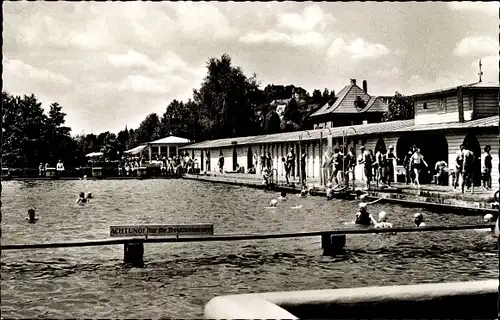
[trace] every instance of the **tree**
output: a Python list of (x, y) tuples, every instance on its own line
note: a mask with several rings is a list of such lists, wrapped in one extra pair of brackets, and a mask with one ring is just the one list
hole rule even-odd
[(158, 132), (156, 128), (160, 126), (160, 121), (156, 113), (151, 113), (142, 121), (137, 130), (137, 141), (139, 144), (149, 142), (153, 140), (157, 140), (161, 137), (157, 136)]
[(281, 128), (285, 131), (291, 131), (295, 130), (300, 129), (300, 126), (302, 119), (299, 109), (299, 106), (297, 102), (293, 97), (288, 103), (283, 114), (282, 124)]
[(389, 103), (388, 107), (388, 111), (384, 115), (384, 121), (405, 120), (414, 118), (414, 100), (410, 97), (406, 97), (398, 92), (396, 92), (393, 98)]
[(322, 102), (322, 94), (320, 90), (318, 89), (314, 89), (312, 95), (312, 103), (318, 104)]
[(281, 121), (279, 116), (276, 112), (275, 110), (270, 110), (266, 115), (264, 119), (264, 132), (267, 134), (279, 133), (281, 129), (280, 125)]
[(330, 98), (330, 93), (328, 89), (326, 87), (323, 92), (323, 97), (322, 97), (324, 101), (328, 101)]
[(258, 86), (257, 78), (253, 77), (248, 78), (244, 75), (240, 67), (233, 66), (229, 55), (224, 54), (218, 59), (212, 58), (207, 63), (207, 68), (208, 72), (199, 90), (194, 90), (193, 94), (195, 103), (199, 109), (198, 115), (201, 132), (206, 139), (215, 139), (229, 137), (250, 135), (258, 132), (258, 126), (255, 109), (261, 104), (253, 99), (257, 94)]

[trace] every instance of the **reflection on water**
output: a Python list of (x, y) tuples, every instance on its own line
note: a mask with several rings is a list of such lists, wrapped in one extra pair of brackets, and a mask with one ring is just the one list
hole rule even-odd
[[(212, 297), (224, 294), (286, 290), (298, 290), (431, 282), (490, 279), (498, 276), (496, 242), (490, 233), (471, 231), (365, 235), (348, 235), (346, 255), (334, 258), (321, 256), (320, 237), (232, 242), (161, 244), (146, 244), (145, 249), (146, 268), (128, 269), (122, 266), (123, 246), (115, 246), (2, 252), (1, 278), (2, 316), (7, 318), (43, 318), (54, 317), (201, 318), (204, 304)], [(2, 202), (2, 244), (33, 243), (108, 238), (110, 224), (159, 224), (214, 223), (216, 234), (315, 231), (350, 227), (344, 223), (352, 220), (358, 203), (289, 196), (288, 202), (280, 202), (277, 208), (265, 209), (275, 194), (242, 187), (178, 180), (88, 181), (44, 181), (32, 183), (12, 182), (3, 183)], [(375, 204), (369, 207), (371, 212), (386, 211), (395, 226), (410, 226), (414, 212), (424, 210), (403, 208), (396, 205)], [(442, 224), (482, 223), (481, 217), (433, 214), (425, 212), (427, 225)], [(83, 207), (74, 203), (79, 192), (92, 192), (96, 198)], [(36, 225), (24, 222), (29, 207), (35, 207), (41, 219)]]

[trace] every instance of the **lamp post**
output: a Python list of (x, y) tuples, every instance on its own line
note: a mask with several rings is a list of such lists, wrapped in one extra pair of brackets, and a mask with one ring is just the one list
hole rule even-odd
[[(343, 131), (343, 147), (344, 157), (345, 159), (346, 147), (346, 137), (349, 131), (350, 130), (351, 130), (355, 133), (353, 134), (357, 134), (357, 132), (355, 128), (354, 127), (350, 127)], [(345, 161), (343, 161), (344, 182), (346, 193), (347, 191), (347, 179), (348, 181), (346, 174), (348, 175), (349, 174), (348, 172), (346, 173)], [(353, 190), (355, 189), (354, 174), (353, 172), (353, 186)]]
[(307, 130), (303, 132), (299, 135), (299, 150), (300, 154), (299, 157), (299, 174), (300, 184), (303, 185), (302, 169), (302, 146), (301, 148), (302, 135), (305, 133), (307, 133), (310, 138), (311, 136), (310, 134)]

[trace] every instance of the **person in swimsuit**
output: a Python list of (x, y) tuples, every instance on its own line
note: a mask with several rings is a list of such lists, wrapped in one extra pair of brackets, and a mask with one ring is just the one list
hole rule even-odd
[(331, 181), (337, 186), (341, 183), (338, 179), (338, 175), (339, 173), (342, 169), (341, 156), (338, 148), (333, 149), (332, 163), (332, 167), (333, 169), (329, 181)]
[(462, 171), (462, 193), (464, 193), (465, 186), (466, 188), (467, 186), (467, 190), (471, 190), (472, 183), (473, 183), (472, 179), (474, 159), (474, 153), (470, 150), (469, 150), (467, 146), (464, 146), (462, 153), (463, 164)]
[(364, 171), (366, 178), (366, 189), (367, 191), (370, 187), (370, 183), (372, 176), (372, 158), (369, 152), (367, 151), (363, 145), (360, 149), (362, 154), (361, 157), (361, 161), (360, 159), (359, 164), (363, 164), (364, 166)]
[(218, 163), (220, 173), (224, 173), (223, 168), (224, 170), (224, 157), (221, 151), (219, 158)]
[(492, 181), (491, 177), (492, 165), (492, 157), (490, 153), (491, 149), (491, 148), (488, 144), (484, 149), (484, 153), (481, 158), (482, 166), (482, 177), (483, 185), (482, 187), (484, 191), (488, 191), (491, 190), (491, 185)]
[[(454, 163), (455, 168), (454, 172), (453, 181), (453, 188), (455, 192), (457, 190), (455, 189), (459, 186), (460, 182), (460, 178), (462, 174), (463, 163), (463, 159), (462, 152), (465, 146), (461, 145), (460, 146), (460, 150), (458, 150), (455, 156)], [(463, 177), (462, 175), (462, 179), (463, 181)]]
[(90, 192), (88, 193), (87, 194), (86, 199), (92, 199), (93, 197), (93, 196)]
[(24, 219), (29, 222), (27, 223), (35, 223), (40, 219), (36, 217), (35, 210), (33, 209), (29, 209), (28, 212), (28, 217)]
[(391, 228), (393, 227), (392, 223), (387, 222), (387, 214), (385, 211), (381, 211), (379, 214), (379, 218), (378, 223), (374, 226), (377, 228)]
[(396, 164), (399, 160), (399, 159), (394, 153), (394, 147), (390, 144), (389, 149), (389, 150), (386, 155), (387, 165), (386, 163), (387, 172), (387, 176), (386, 181), (389, 187), (394, 180), (394, 169)]
[(414, 225), (417, 227), (424, 227), (426, 226), (424, 222), (423, 223), (424, 219), (422, 213), (416, 213), (414, 216)]
[(377, 222), (370, 213), (369, 214), (366, 208), (367, 208), (367, 204), (363, 202), (359, 204), (359, 210), (356, 214), (356, 218), (355, 222), (356, 224), (365, 225), (370, 225), (372, 224), (376, 226)]
[(286, 192), (282, 191), (280, 194), (280, 198), (279, 196), (278, 199), (283, 201), (288, 199), (287, 196)]
[(412, 171), (410, 166), (411, 158), (413, 154), (412, 150), (410, 149), (406, 155), (403, 161), (403, 165), (405, 170), (405, 184), (408, 185), (411, 181), (411, 184), (415, 183), (413, 181)]
[(87, 199), (85, 197), (85, 193), (83, 192), (82, 191), (79, 195), (79, 197), (77, 201), (75, 202), (78, 204), (82, 204), (82, 205), (86, 203), (87, 203)]
[(419, 189), (420, 188), (419, 177), (422, 170), (428, 166), (424, 159), (423, 155), (421, 155), (421, 150), (418, 148), (411, 158), (410, 166), (413, 168), (415, 176), (415, 182)]

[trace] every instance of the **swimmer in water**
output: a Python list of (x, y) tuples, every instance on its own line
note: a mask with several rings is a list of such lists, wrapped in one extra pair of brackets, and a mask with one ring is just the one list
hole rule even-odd
[(91, 192), (87, 193), (86, 199), (93, 199), (93, 197), (91, 193), (89, 193)]
[(40, 219), (38, 218), (37, 218), (35, 214), (35, 210), (33, 209), (29, 209), (28, 212), (28, 217), (24, 219), (30, 223), (35, 223)]
[(377, 224), (374, 226), (377, 228), (391, 228), (393, 227), (392, 223), (387, 222), (387, 214), (385, 211), (381, 211), (379, 214), (379, 220)]
[(270, 207), (276, 207), (278, 202), (276, 199), (272, 199), (270, 203)]
[(314, 195), (315, 191), (315, 190), (314, 186), (309, 186), (307, 190), (308, 194), (312, 196)]
[(424, 218), (422, 214), (423, 213), (416, 213), (414, 216), (414, 223), (416, 227), (424, 227), (427, 225), (423, 222)]
[(355, 222), (356, 224), (365, 225), (369, 225), (374, 224), (372, 225), (377, 225), (377, 222), (369, 212), (368, 214), (367, 208), (366, 210), (367, 204), (363, 202), (359, 204), (359, 210), (356, 214), (356, 218)]
[[(487, 214), (483, 217), (483, 221), (486, 223), (489, 223), (494, 222), (494, 218), (492, 214)], [(484, 229), (475, 229), (476, 232), (490, 232), (494, 230), (490, 228), (486, 228)]]
[(280, 195), (281, 196), (277, 198), (280, 200), (287, 200), (287, 197), (286, 192), (282, 191)]
[(87, 198), (86, 200), (84, 192), (81, 192), (79, 195), (79, 197), (77, 201), (75, 202), (78, 204), (82, 204), (82, 205), (86, 203), (87, 202)]
[(302, 189), (299, 195), (299, 197), (307, 197), (308, 195), (308, 191), (306, 189)]
[(495, 221), (494, 220), (494, 218), (492, 214), (486, 214), (483, 218), (483, 221), (486, 223)]

